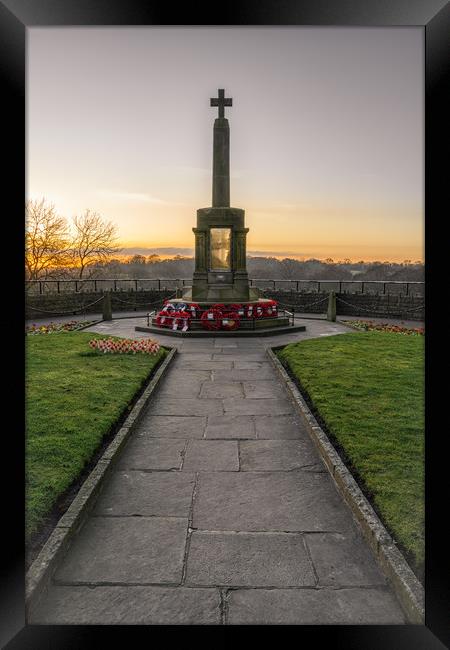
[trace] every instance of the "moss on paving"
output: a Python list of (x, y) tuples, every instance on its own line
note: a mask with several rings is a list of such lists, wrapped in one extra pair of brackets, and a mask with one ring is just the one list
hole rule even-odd
[(313, 405), (336, 445), (342, 451), (347, 464), (419, 577), (423, 578), (424, 552), (424, 337), (374, 331), (364, 333), (348, 333), (290, 344), (278, 353), (280, 359), (290, 370)]
[(100, 335), (84, 332), (69, 332), (55, 334), (26, 337), (26, 533), (28, 538), (36, 532), (59, 498), (79, 476), (102, 442), (103, 437), (110, 432), (122, 415), (126, 414), (133, 397), (142, 386), (153, 368), (167, 353), (162, 348), (156, 357), (146, 354), (100, 354), (89, 349), (88, 342), (93, 338), (101, 338)]

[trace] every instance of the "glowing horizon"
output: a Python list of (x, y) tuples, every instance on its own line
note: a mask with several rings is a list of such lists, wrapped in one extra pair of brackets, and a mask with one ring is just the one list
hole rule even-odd
[(28, 33), (27, 106), (27, 198), (46, 198), (67, 219), (89, 208), (117, 225), (120, 245), (125, 248), (193, 248), (196, 210), (211, 203), (212, 126), (215, 113), (208, 101), (223, 86), (234, 105), (227, 112), (231, 130), (231, 204), (246, 210), (248, 253), (270, 251), (280, 257), (382, 261), (424, 260), (423, 167), (423, 37), (421, 28), (121, 28), (29, 28)]

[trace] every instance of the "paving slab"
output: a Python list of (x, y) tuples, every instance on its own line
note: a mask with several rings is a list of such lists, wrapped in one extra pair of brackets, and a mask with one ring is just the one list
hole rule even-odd
[(292, 403), (286, 398), (279, 398), (269, 399), (233, 398), (224, 398), (223, 403), (225, 414), (230, 413), (238, 415), (280, 415), (293, 413), (294, 409)]
[(317, 452), (314, 448), (312, 442), (306, 440), (266, 440), (244, 441), (240, 441), (240, 461), (241, 471), (288, 471), (298, 468), (317, 463)]
[(60, 624), (81, 625), (128, 625), (139, 624), (144, 625), (211, 624), (221, 624), (220, 602), (220, 595), (217, 589), (201, 589), (177, 587), (142, 586), (98, 586), (94, 587), (76, 586), (52, 586), (46, 599), (28, 622), (34, 624), (56, 625)]
[(175, 366), (175, 361), (172, 362), (172, 367), (169, 368), (167, 375), (161, 387), (167, 384), (175, 383), (178, 379), (186, 383), (193, 382), (201, 383), (203, 381), (211, 379), (211, 370), (191, 369), (186, 369), (183, 365), (182, 356), (178, 354), (178, 362)]
[[(217, 347), (219, 346), (213, 348), (213, 358), (219, 359), (223, 356), (225, 358), (233, 357), (234, 358), (245, 358), (247, 354), (247, 350), (241, 346), (229, 347)], [(259, 349), (254, 348), (251, 352), (259, 355), (265, 353)], [(261, 358), (262, 359), (252, 359), (255, 360), (266, 360)]]
[(203, 382), (199, 396), (201, 398), (232, 398), (236, 397), (243, 398), (245, 397), (241, 382), (222, 382), (206, 381)]
[(352, 527), (352, 519), (349, 511), (338, 494), (328, 474), (304, 472), (300, 469), (289, 472), (231, 472), (203, 473), (199, 476), (198, 489), (193, 511), (193, 528), (207, 530), (264, 531), (346, 531)]
[(191, 504), (195, 481), (195, 474), (186, 472), (171, 472), (118, 471), (113, 473), (110, 480), (102, 492), (94, 510), (94, 515), (127, 516), (139, 515), (144, 516), (183, 517), (188, 517)]
[[(233, 340), (237, 344), (238, 348), (242, 348), (246, 350), (259, 350), (263, 349), (262, 341), (258, 338), (240, 337), (234, 337)], [(219, 339), (222, 340), (224, 339)]]
[(117, 464), (117, 469), (147, 469), (151, 470), (159, 469), (163, 470), (180, 469), (186, 444), (185, 440), (175, 439), (162, 439), (150, 437), (135, 437), (133, 436), (122, 452)]
[(222, 400), (218, 399), (194, 398), (179, 398), (181, 399), (172, 398), (162, 395), (158, 395), (153, 402), (151, 406), (151, 414), (154, 415), (214, 415), (219, 415), (223, 414)]
[(213, 350), (206, 352), (199, 351), (197, 352), (186, 352), (182, 350), (179, 357), (177, 359), (177, 366), (185, 362), (200, 361), (208, 361), (212, 360), (213, 356)]
[(275, 377), (266, 380), (244, 381), (242, 384), (245, 397), (260, 399), (270, 399), (276, 397), (286, 398), (286, 390), (284, 386), (277, 381)]
[(200, 361), (180, 359), (178, 362), (177, 366), (172, 369), (177, 372), (181, 365), (184, 370), (191, 370), (196, 371), (201, 370), (205, 371), (220, 370), (230, 370), (233, 366), (233, 361), (231, 357), (224, 361), (213, 360), (209, 361)]
[(198, 398), (201, 390), (202, 384), (204, 380), (197, 380), (186, 376), (181, 377), (174, 373), (160, 388), (158, 391), (158, 396), (163, 396), (182, 398)]
[(202, 352), (209, 351), (214, 348), (214, 339), (182, 339), (182, 343), (181, 350), (184, 352)]
[(228, 596), (228, 624), (251, 624), (255, 625), (274, 624), (309, 625), (366, 625), (371, 624), (378, 625), (405, 624), (404, 616), (396, 600), (388, 590), (383, 588), (355, 588), (351, 589), (252, 589), (231, 591)]
[(256, 439), (256, 434), (253, 416), (239, 415), (222, 415), (220, 416), (209, 416), (205, 432), (205, 438), (212, 439)]
[(222, 356), (228, 356), (233, 355), (236, 361), (243, 362), (267, 362), (267, 356), (265, 351), (261, 349), (257, 350), (247, 351), (245, 348), (241, 347), (236, 350), (228, 349), (230, 350), (224, 349), (222, 353), (213, 352), (213, 358), (218, 358)]
[(206, 427), (207, 420), (207, 416), (167, 416), (146, 414), (142, 420), (137, 431), (133, 435), (133, 440), (141, 437), (170, 438), (188, 439), (193, 438), (202, 438)]
[(256, 433), (258, 439), (299, 439), (297, 438), (310, 439), (305, 425), (296, 414), (288, 414), (290, 415), (266, 416), (255, 416), (254, 418)]
[(241, 359), (235, 359), (234, 364), (234, 369), (251, 370), (262, 370), (268, 368), (273, 371), (268, 362), (264, 361), (260, 361)]
[(319, 579), (319, 585), (344, 586), (384, 585), (386, 581), (366, 543), (358, 534), (325, 533), (319, 534), (306, 534), (305, 539)]
[(124, 583), (138, 584), (153, 583), (177, 583), (181, 581), (188, 520), (184, 518), (134, 517), (91, 517), (80, 532), (55, 576), (57, 582), (70, 583)]
[(275, 379), (276, 376), (273, 367), (267, 363), (268, 364), (257, 364), (258, 368), (237, 368), (225, 370), (219, 369), (213, 369), (212, 374), (212, 381), (236, 381), (240, 382), (249, 380), (256, 381), (268, 379)]
[(315, 575), (301, 535), (281, 533), (240, 533), (194, 532), (191, 538), (186, 577), (186, 584), (213, 586), (271, 586), (278, 587), (315, 585)]
[(190, 440), (187, 447), (183, 464), (183, 471), (239, 471), (239, 459), (237, 442), (232, 440)]

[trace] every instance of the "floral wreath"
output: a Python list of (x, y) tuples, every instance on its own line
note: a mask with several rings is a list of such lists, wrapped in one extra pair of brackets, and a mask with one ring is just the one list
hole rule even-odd
[(214, 306), (213, 307), (204, 311), (201, 316), (201, 320), (203, 328), (209, 330), (218, 330), (221, 328), (223, 317), (223, 312), (219, 309)]
[(202, 311), (198, 303), (179, 303), (175, 304), (166, 299), (163, 308), (158, 314), (155, 320), (156, 326), (171, 328), (175, 331), (179, 329), (183, 332), (188, 331), (192, 319), (200, 319), (203, 328), (209, 330), (218, 330), (222, 329), (228, 331), (239, 329), (241, 320), (246, 319), (257, 319), (269, 317), (276, 317), (278, 313), (278, 303), (274, 300), (268, 300), (262, 303), (258, 302), (245, 304), (235, 303), (227, 305), (220, 303), (214, 304), (209, 308)]

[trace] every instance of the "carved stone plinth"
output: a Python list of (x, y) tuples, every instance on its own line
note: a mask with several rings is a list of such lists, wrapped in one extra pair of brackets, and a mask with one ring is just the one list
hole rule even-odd
[[(183, 298), (206, 302), (243, 302), (257, 298), (259, 293), (249, 288), (248, 275), (246, 268), (246, 236), (249, 229), (244, 227), (244, 221), (245, 211), (239, 208), (225, 207), (200, 208), (197, 212), (197, 227), (192, 229), (195, 235), (195, 268), (191, 292), (183, 292)], [(215, 249), (217, 233), (220, 233), (217, 242), (218, 250)], [(222, 235), (219, 229), (223, 229)]]

